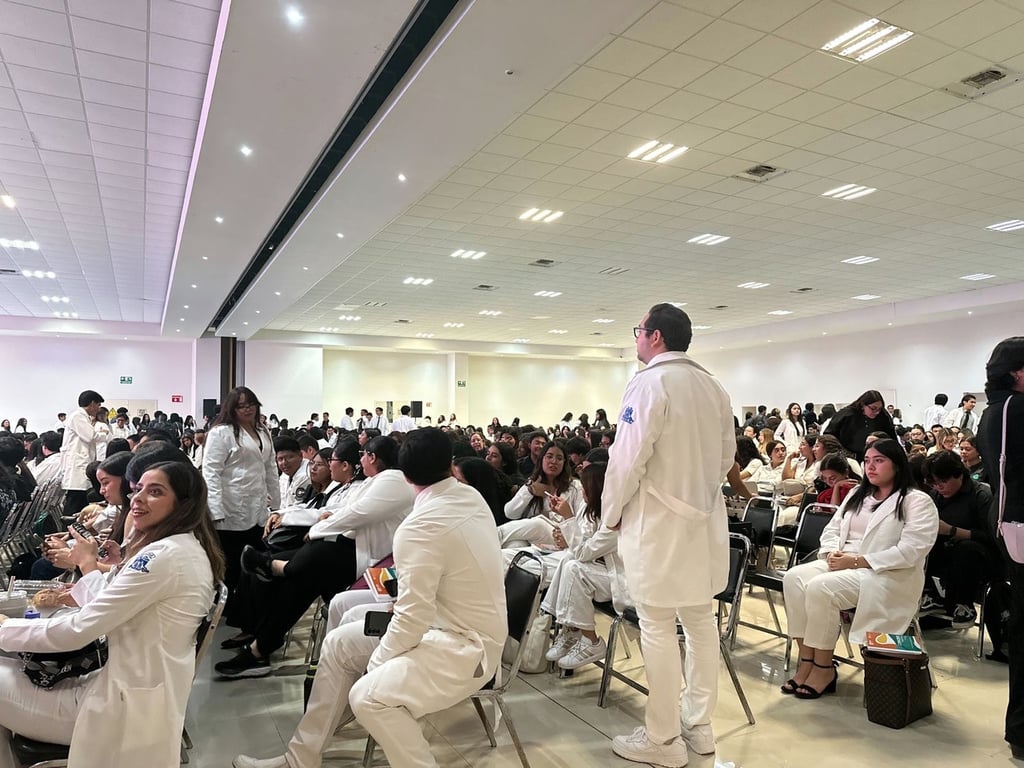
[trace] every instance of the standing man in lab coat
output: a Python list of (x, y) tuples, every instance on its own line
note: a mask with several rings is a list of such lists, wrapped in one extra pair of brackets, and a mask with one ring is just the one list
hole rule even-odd
[(103, 398), (97, 391), (87, 390), (78, 395), (78, 409), (74, 410), (63, 424), (64, 430), (61, 452), (63, 473), (61, 486), (66, 492), (63, 515), (70, 517), (77, 515), (87, 504), (87, 492), (91, 485), (86, 474), (88, 464), (97, 459), (97, 448), (108, 441), (110, 433), (105, 411), (102, 406)]
[[(619, 548), (630, 593), (640, 621), (649, 690), (644, 726), (613, 740), (613, 752), (626, 759), (671, 768), (687, 765), (687, 748), (701, 754), (714, 753), (715, 744), (710, 722), (716, 701), (719, 660), (719, 640), (711, 598), (726, 587), (729, 572), (728, 527), (721, 482), (734, 462), (735, 442), (731, 403), (719, 381), (686, 354), (693, 335), (690, 319), (681, 309), (665, 303), (653, 306), (634, 330), (638, 359), (647, 365), (629, 382), (623, 398), (616, 438), (612, 444), (602, 500), (604, 525), (620, 531)], [(686, 646), (685, 695), (680, 703), (683, 674), (676, 634), (677, 618), (684, 628)]]

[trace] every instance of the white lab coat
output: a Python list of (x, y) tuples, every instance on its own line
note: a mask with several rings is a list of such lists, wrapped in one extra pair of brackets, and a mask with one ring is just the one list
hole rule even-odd
[(791, 421), (787, 418), (782, 420), (774, 435), (774, 439), (784, 443), (788, 453), (795, 451), (799, 448), (801, 438), (806, 435), (806, 429), (802, 420), (795, 423)]
[(735, 443), (732, 410), (728, 395), (716, 379), (682, 352), (667, 352), (655, 356), (646, 368), (636, 373), (624, 393), (615, 441), (611, 447), (602, 500), (604, 525), (612, 529), (620, 526), (619, 547), (631, 596), (636, 603), (657, 607), (705, 606), (727, 585), (729, 566), (727, 517), (721, 483), (734, 461)]
[[(900, 521), (895, 514), (897, 494), (892, 495), (879, 505), (871, 515), (863, 538), (855, 551), (871, 565), (871, 571), (865, 571), (849, 637), (851, 644), (863, 644), (866, 631), (904, 633), (917, 612), (924, 583), (924, 563), (937, 537), (939, 517), (936, 506), (929, 495), (917, 490), (910, 490), (903, 500), (904, 520)], [(825, 559), (830, 552), (844, 551), (854, 513), (847, 511), (850, 494), (824, 530), (820, 540), (819, 559)]]
[(303, 459), (299, 467), (291, 477), (283, 473), (279, 476), (280, 498), (279, 509), (305, 503), (311, 492), (311, 482), (309, 474), (309, 460)]
[[(549, 508), (549, 500), (545, 497), (540, 499), (540, 503), (534, 505), (531, 512), (530, 504), (539, 498), (534, 496), (528, 485), (524, 483), (510, 500), (505, 504), (504, 511), (506, 517), (510, 520), (522, 519), (530, 510), (529, 518), (541, 513), (546, 513)], [(567, 490), (558, 495), (569, 503), (575, 514), (584, 508), (586, 504), (583, 497), (582, 487), (578, 479), (573, 478)]]
[(590, 521), (583, 512), (579, 512), (572, 518), (560, 523), (560, 529), (565, 539), (569, 556), (576, 561), (589, 564), (596, 568), (603, 567), (607, 572), (610, 585), (611, 598), (616, 610), (620, 612), (632, 604), (628, 591), (622, 560), (618, 553), (618, 544), (619, 532), (612, 530), (601, 524), (600, 520), (595, 523)]
[(264, 428), (258, 431), (261, 442), (256, 440), (245, 429), (240, 429), (236, 440), (233, 427), (225, 424), (213, 428), (207, 433), (202, 470), (203, 476), (208, 488), (208, 501), (212, 518), (220, 530), (244, 531), (256, 526), (264, 525), (268, 516), (268, 501), (271, 508), (280, 508), (280, 489), (272, 438)]
[(54, 453), (46, 457), (38, 464), (31, 468), (33, 476), (36, 480), (38, 486), (43, 486), (60, 475), (62, 468), (62, 463), (63, 459), (60, 453)]
[(179, 764), (180, 739), (195, 667), (195, 637), (197, 628), (213, 602), (214, 586), (208, 558), (193, 534), (178, 534), (150, 544), (138, 553), (125, 568), (110, 574), (108, 584), (78, 611), (58, 615), (49, 619), (10, 619), (0, 626), (0, 648), (6, 651), (72, 651), (105, 634), (109, 642), (109, 662), (98, 672), (62, 684), (52, 691), (54, 708), (69, 701), (68, 689), (77, 684), (85, 689), (76, 697), (79, 703), (72, 736), (69, 764), (77, 768), (136, 768), (143, 765), (158, 768), (173, 768)]
[(934, 404), (926, 409), (922, 423), (923, 428), (928, 432), (934, 425), (944, 425), (947, 414), (945, 407), (937, 404)]
[(412, 509), (415, 496), (413, 489), (399, 469), (388, 469), (364, 480), (348, 492), (338, 505), (334, 507), (330, 517), (313, 525), (308, 533), (310, 540), (321, 539), (336, 540), (339, 534), (355, 541), (356, 557), (356, 575), (362, 574), (366, 568), (393, 552), (395, 532)]
[[(960, 427), (965, 412), (963, 408), (955, 408), (948, 413), (943, 422), (943, 426), (947, 428), (954, 427)], [(979, 422), (979, 417), (976, 412), (977, 406), (973, 411), (968, 412), (968, 422), (965, 428), (976, 436)]]
[(91, 486), (86, 474), (86, 466), (97, 458), (97, 446), (101, 443), (105, 443), (109, 436), (109, 428), (103, 421), (94, 422), (84, 408), (78, 408), (69, 415), (64, 423), (64, 431), (61, 451), (63, 472), (62, 487), (66, 490), (88, 490)]

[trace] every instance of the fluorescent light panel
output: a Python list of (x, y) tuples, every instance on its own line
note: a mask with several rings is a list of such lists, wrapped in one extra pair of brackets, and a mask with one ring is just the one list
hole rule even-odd
[(878, 261), (879, 259), (875, 257), (865, 256), (858, 256), (842, 260), (842, 263), (857, 265), (864, 265)]
[(486, 255), (488, 252), (459, 249), (450, 254), (452, 258), (468, 259), (473, 260), (478, 260)]
[(560, 218), (564, 215), (564, 211), (558, 211), (547, 208), (543, 209), (531, 208), (519, 216), (519, 220), (538, 222), (550, 223)]
[(513, 343), (529, 343), (531, 339), (525, 338), (517, 338), (513, 340)]
[(771, 284), (767, 283), (757, 282), (752, 281), (740, 284), (736, 287), (750, 289), (760, 289), (768, 286)]
[(668, 162), (685, 153), (689, 148), (685, 146), (676, 146), (670, 143), (663, 143), (657, 140), (652, 140), (642, 145), (628, 154), (626, 158), (652, 162), (663, 163)]
[(548, 331), (549, 334), (563, 335), (568, 333), (568, 330), (564, 329), (553, 329)]
[(879, 295), (869, 294), (861, 294), (850, 298), (861, 301), (868, 301), (876, 299), (881, 298)]
[(26, 270), (22, 270), (22, 275), (26, 277), (41, 279), (45, 278), (52, 279), (56, 279), (56, 275), (53, 271), (31, 270), (24, 269)]
[(479, 315), (486, 316), (498, 316), (502, 314), (502, 311), (496, 310), (483, 310), (479, 312)]
[(15, 208), (16, 203), (13, 197), (9, 195), (5, 194), (0, 196), (0, 201), (8, 208)]
[(562, 292), (546, 291), (541, 290), (534, 293), (534, 296), (539, 297), (554, 298), (562, 295)]
[(0, 247), (17, 249), (22, 250), (39, 250), (39, 244), (35, 241), (27, 241), (19, 239), (13, 239), (0, 238)]
[(878, 189), (854, 184), (846, 184), (822, 193), (822, 196), (831, 197), (835, 199), (848, 200), (852, 200), (874, 193)]
[(432, 278), (423, 278), (407, 277), (403, 282), (403, 284), (408, 285), (424, 286), (432, 284), (433, 280)]
[(418, 338), (434, 338), (435, 334), (431, 333), (427, 333), (421, 332), (416, 334), (417, 339)]
[(592, 321), (593, 323), (602, 324), (607, 324), (615, 322), (614, 319), (604, 318), (597, 318)]
[(716, 245), (726, 241), (731, 238), (729, 236), (725, 236), (708, 233), (692, 238), (686, 242), (690, 243), (708, 245)]
[(695, 330), (707, 330), (712, 328), (712, 326), (706, 325), (694, 325), (693, 328)]
[(465, 323), (457, 323), (447, 322), (449, 323), (444, 323), (444, 327), (449, 328), (460, 328), (464, 327)]
[(875, 18), (871, 18), (822, 46), (820, 50), (845, 59), (860, 62), (867, 61), (907, 41), (913, 36), (913, 32)]
[(979, 281), (989, 279), (996, 277), (995, 275), (987, 273), (976, 273), (963, 276), (959, 279), (973, 281)]
[(768, 313), (770, 315), (779, 316), (783, 316), (793, 314), (793, 312), (788, 310), (776, 310)]
[(361, 316), (344, 315), (340, 315), (337, 319), (344, 321), (357, 321), (361, 320)]
[(985, 228), (990, 230), (1006, 232), (1024, 229), (1024, 220), (1011, 220), (991, 225)]

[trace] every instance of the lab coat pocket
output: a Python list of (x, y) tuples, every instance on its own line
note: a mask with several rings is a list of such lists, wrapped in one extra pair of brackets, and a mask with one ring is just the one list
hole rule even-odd
[(690, 505), (678, 498), (662, 492), (653, 486), (647, 488), (647, 493), (666, 509), (688, 521), (703, 524), (707, 522), (710, 517), (710, 511), (702, 511)]
[(171, 718), (167, 705), (165, 685), (161, 684), (151, 688), (121, 688), (120, 693), (120, 702), (123, 715), (123, 736), (118, 751), (121, 765), (159, 765), (162, 758), (167, 752), (168, 741), (173, 745), (180, 738), (180, 734), (168, 734)]

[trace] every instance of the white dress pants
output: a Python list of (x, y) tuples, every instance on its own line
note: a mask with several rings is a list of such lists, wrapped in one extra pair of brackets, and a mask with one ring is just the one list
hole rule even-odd
[(17, 765), (9, 746), (11, 731), (32, 739), (55, 744), (70, 744), (75, 722), (79, 711), (79, 703), (86, 686), (81, 678), (72, 678), (59, 682), (51, 689), (44, 689), (33, 684), (21, 669), (21, 662), (14, 658), (0, 657), (0, 760), (0, 768), (13, 768)]
[(795, 566), (786, 572), (783, 579), (783, 587), (789, 634), (794, 638), (802, 638), (805, 644), (817, 649), (834, 649), (841, 629), (840, 611), (856, 607), (863, 578), (871, 572), (863, 569), (846, 569), (832, 572), (825, 561), (821, 560)]
[(502, 548), (518, 547), (531, 545), (554, 546), (554, 527), (545, 517), (536, 516), (531, 518), (519, 520), (512, 520), (498, 527), (499, 541)]
[[(667, 743), (680, 735), (680, 725), (687, 727), (709, 724), (716, 704), (720, 649), (718, 631), (711, 605), (670, 608), (641, 605), (635, 606), (642, 633), (642, 647), (649, 693), (645, 714), (645, 722), (648, 738), (657, 743)], [(676, 618), (683, 626), (685, 637), (685, 690), (680, 697), (684, 677), (676, 630)]]
[(595, 615), (593, 600), (604, 601), (611, 600), (610, 578), (606, 565), (598, 562), (583, 562), (567, 557), (560, 562), (552, 577), (550, 586), (541, 605), (542, 610), (554, 616), (558, 622), (568, 627), (590, 630), (595, 629)]
[(375, 604), (377, 610), (385, 611), (390, 608), (390, 604), (377, 601), (370, 589), (359, 589), (355, 590), (347, 590), (336, 594), (329, 604), (327, 621), (325, 632), (330, 632), (346, 622), (343, 618), (350, 609), (358, 606), (367, 605), (372, 611)]

